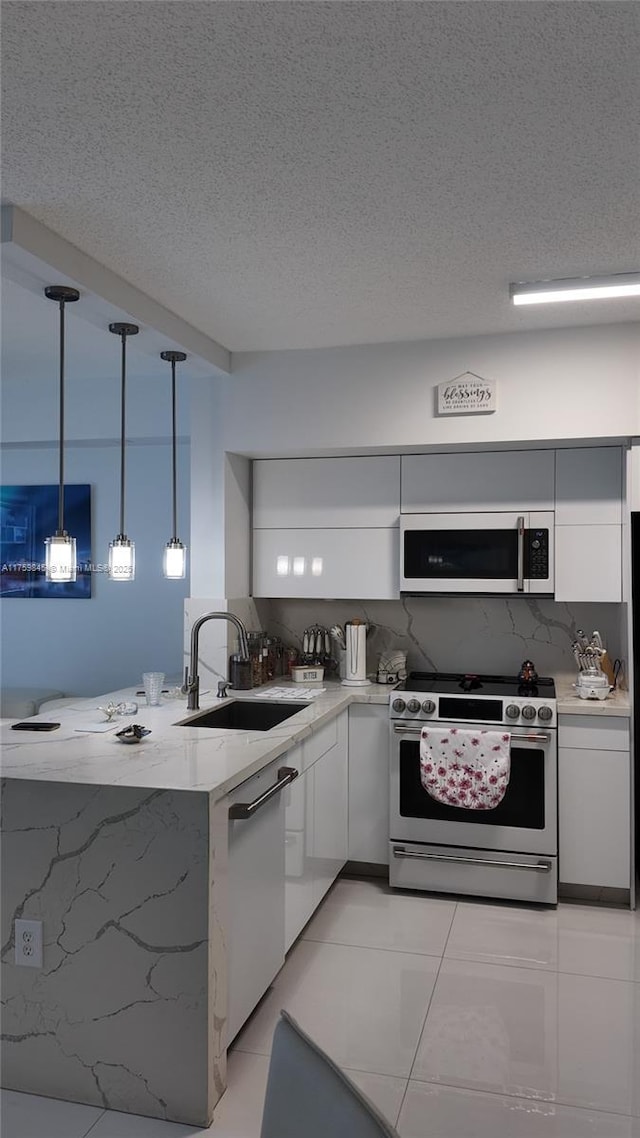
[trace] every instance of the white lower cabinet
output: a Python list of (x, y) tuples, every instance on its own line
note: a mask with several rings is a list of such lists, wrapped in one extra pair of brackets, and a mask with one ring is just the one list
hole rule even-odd
[(316, 762), (309, 773), (313, 773), (313, 895), (314, 909), (318, 905), (347, 861), (348, 851), (348, 768), (347, 741), (347, 712), (340, 716), (343, 722), (338, 743)]
[(388, 864), (389, 858), (389, 718), (388, 705), (363, 705), (353, 704), (349, 709), (349, 839), (348, 854), (349, 860), (377, 864)]
[(285, 794), (288, 786), (283, 782), (282, 767), (297, 767), (299, 747), (291, 751), (239, 786), (228, 798), (230, 811), (239, 804), (252, 804), (268, 790), (274, 787), (274, 793), (248, 817), (229, 820), (228, 894), (228, 1041), (232, 1040), (271, 983), (284, 962), (285, 948)]
[(285, 952), (289, 948), (311, 916), (314, 908), (314, 872), (313, 849), (314, 797), (314, 771), (312, 767), (301, 773), (286, 793), (285, 806)]
[(559, 776), (558, 785), (559, 807), (559, 879), (566, 884), (629, 889), (631, 884), (631, 771), (629, 741), (629, 720), (621, 717), (568, 715), (559, 717)]
[(301, 745), (301, 775), (286, 791), (285, 832), (285, 952), (290, 948), (347, 860), (348, 790), (348, 745), (347, 712), (343, 712)]

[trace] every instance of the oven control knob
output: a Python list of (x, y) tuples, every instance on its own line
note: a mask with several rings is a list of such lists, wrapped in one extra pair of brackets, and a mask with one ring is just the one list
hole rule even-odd
[(522, 717), (526, 720), (533, 720), (536, 715), (536, 710), (534, 706), (530, 705), (525, 705), (522, 709)]
[(421, 709), (421, 705), (419, 700), (415, 699), (410, 699), (407, 704), (407, 710), (412, 713), (418, 713)]
[(432, 713), (435, 709), (435, 704), (433, 700), (425, 700), (422, 704), (422, 711), (428, 714)]
[(544, 705), (539, 708), (538, 712), (538, 716), (540, 720), (547, 721), (551, 720), (553, 713), (551, 707)]
[(505, 712), (506, 717), (513, 720), (518, 718), (520, 714), (520, 709), (517, 705), (511, 704), (506, 707)]
[(393, 710), (400, 713), (404, 711), (406, 706), (404, 699), (398, 698), (393, 700), (392, 707)]

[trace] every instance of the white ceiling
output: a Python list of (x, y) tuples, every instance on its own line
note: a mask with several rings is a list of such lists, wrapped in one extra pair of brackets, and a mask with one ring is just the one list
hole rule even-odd
[(639, 268), (640, 152), (638, 141), (640, 6), (633, 2), (410, 2), (138, 2), (3, 2), (3, 195), (204, 332), (233, 350), (311, 347), (498, 332), (638, 318), (637, 303), (615, 301), (513, 310), (506, 295), (509, 281), (627, 271)]

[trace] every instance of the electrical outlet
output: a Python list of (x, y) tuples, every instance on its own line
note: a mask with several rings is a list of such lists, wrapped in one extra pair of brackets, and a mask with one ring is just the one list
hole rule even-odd
[(43, 922), (38, 920), (16, 919), (15, 924), (15, 965), (36, 968), (42, 968), (43, 960)]

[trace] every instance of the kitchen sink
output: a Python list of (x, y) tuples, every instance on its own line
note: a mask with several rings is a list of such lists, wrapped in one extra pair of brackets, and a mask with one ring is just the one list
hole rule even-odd
[(179, 722), (175, 726), (183, 726), (238, 730), (267, 731), (288, 719), (309, 705), (301, 702), (291, 703), (281, 703), (273, 701), (247, 700), (232, 700), (224, 705), (199, 712)]

